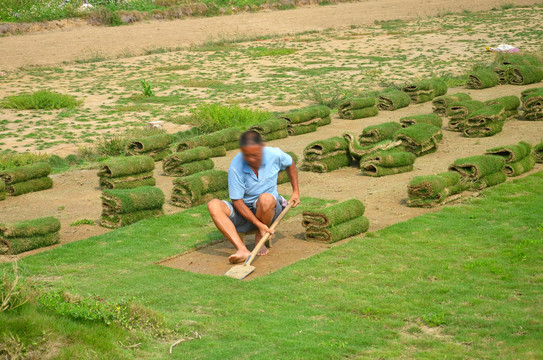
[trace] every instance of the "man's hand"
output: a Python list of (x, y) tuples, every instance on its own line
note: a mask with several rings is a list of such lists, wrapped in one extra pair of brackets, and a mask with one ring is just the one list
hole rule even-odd
[(298, 192), (293, 192), (293, 193), (289, 201), (289, 202), (293, 204), (292, 208), (293, 207), (295, 207), (299, 205), (300, 203), (300, 196)]
[(261, 223), (258, 227), (260, 238), (261, 238), (267, 233), (271, 234), (270, 235), (270, 239), (273, 236), (274, 232), (275, 231), (271, 229), (263, 223)]

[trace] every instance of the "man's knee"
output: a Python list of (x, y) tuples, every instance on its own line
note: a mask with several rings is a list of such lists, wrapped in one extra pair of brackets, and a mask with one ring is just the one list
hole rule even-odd
[(275, 208), (276, 204), (276, 200), (274, 196), (268, 193), (264, 193), (259, 196), (257, 204), (257, 207), (261, 207), (263, 211), (268, 212), (266, 211), (270, 211)]
[(221, 213), (226, 214), (225, 210), (227, 210), (224, 208), (227, 208), (223, 201), (222, 201), (218, 199), (212, 199), (212, 200), (208, 202), (207, 207), (209, 212), (212, 217), (221, 214)]

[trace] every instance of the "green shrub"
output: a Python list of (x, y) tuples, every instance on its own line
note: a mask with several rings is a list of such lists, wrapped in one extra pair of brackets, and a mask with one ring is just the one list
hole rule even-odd
[(275, 118), (273, 114), (266, 111), (247, 109), (236, 105), (228, 106), (213, 104), (200, 104), (197, 108), (192, 110), (191, 115), (185, 118), (185, 122), (199, 127), (205, 133), (209, 133), (231, 127), (237, 127), (244, 128), (253, 124), (273, 119)]
[(67, 108), (73, 108), (82, 104), (82, 100), (77, 100), (74, 96), (62, 94), (46, 90), (42, 90), (29, 94), (23, 94), (6, 97), (3, 102), (0, 103), (0, 107), (23, 110), (34, 109), (43, 109), (47, 110)]

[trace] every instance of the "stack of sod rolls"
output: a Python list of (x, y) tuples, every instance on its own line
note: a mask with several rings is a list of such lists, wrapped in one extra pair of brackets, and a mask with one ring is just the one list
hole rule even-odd
[(164, 194), (160, 189), (150, 186), (144, 186), (132, 189), (104, 190), (102, 194), (102, 216), (100, 220), (100, 225), (109, 228), (118, 228), (126, 226), (147, 218), (156, 217), (163, 215)]
[(207, 147), (196, 147), (198, 148), (189, 149), (181, 152), (177, 152), (167, 157), (163, 162), (163, 170), (166, 175), (171, 176), (186, 176), (214, 168), (214, 163), (210, 158), (212, 157), (213, 153), (211, 149)]
[(359, 163), (362, 158), (370, 155), (375, 153), (379, 151), (385, 151), (394, 149), (399, 150), (399, 146), (401, 145), (401, 142), (397, 141), (396, 142), (389, 139), (380, 142), (368, 144), (360, 145), (359, 137), (353, 133), (347, 132), (343, 134), (344, 139), (348, 142), (348, 151), (353, 160)]
[(435, 114), (422, 114), (418, 115), (414, 115), (400, 118), (400, 122), (403, 128), (416, 124), (421, 124), (423, 123), (433, 125), (439, 128), (443, 127), (443, 120), (439, 115)]
[(395, 122), (388, 122), (382, 124), (367, 126), (369, 127), (364, 128), (359, 138), (360, 145), (365, 146), (381, 142), (385, 140), (392, 140), (396, 132), (400, 130), (402, 127), (399, 123)]
[(392, 149), (390, 150), (378, 151), (369, 155), (362, 157), (360, 161), (360, 167), (363, 175), (378, 177), (403, 173), (408, 172), (413, 170), (413, 165), (417, 156), (410, 152), (397, 149)]
[(183, 141), (177, 144), (177, 153), (185, 150), (203, 146), (211, 148), (213, 153), (212, 157), (225, 156), (227, 150), (233, 150), (238, 148), (239, 140), (242, 130), (235, 128), (228, 128), (213, 133), (196, 136)]
[[(288, 124), (285, 119), (273, 119), (251, 126), (248, 130), (254, 130), (261, 134), (264, 141), (270, 141), (278, 139), (282, 139), (289, 136), (287, 129)], [(316, 131), (316, 124), (315, 129)]]
[(330, 110), (327, 106), (310, 106), (305, 108), (292, 110), (281, 115), (280, 118), (286, 120), (287, 124), (287, 129), (289, 136), (295, 136), (316, 131), (318, 127), (327, 125), (331, 123)]
[(497, 104), (503, 106), (505, 113), (506, 118), (514, 117), (518, 115), (518, 109), (521, 104), (519, 97), (512, 95), (510, 96), (505, 96), (489, 100), (484, 102), (484, 105), (488, 106)]
[(144, 186), (154, 186), (156, 182), (153, 176), (153, 171), (155, 167), (154, 160), (148, 156), (129, 156), (131, 157), (118, 158), (106, 161), (102, 164), (98, 173), (100, 189), (129, 189)]
[(169, 146), (174, 142), (174, 136), (170, 134), (160, 134), (151, 136), (139, 138), (132, 141), (127, 145), (126, 150), (126, 155), (146, 155), (152, 157), (155, 161), (159, 161), (163, 159), (171, 153)]
[(228, 173), (224, 171), (214, 170), (210, 170), (184, 177), (176, 178), (173, 182), (174, 186), (172, 192), (171, 199), (172, 205), (180, 207), (187, 208), (202, 204), (214, 198), (225, 199), (229, 197), (228, 188)]
[(463, 127), (463, 132), (466, 137), (485, 137), (492, 136), (502, 131), (503, 126), (506, 119), (506, 115), (504, 107), (500, 104), (496, 104), (483, 107), (469, 115), (465, 121)]
[(16, 196), (28, 193), (49, 189), (53, 187), (53, 180), (47, 176), (51, 173), (51, 168), (49, 164), (41, 162), (6, 170), (0, 174), (0, 178), (5, 184), (5, 194), (12, 196)]
[(411, 207), (432, 207), (443, 203), (449, 196), (457, 194), (469, 188), (468, 183), (462, 180), (460, 173), (452, 171), (451, 171), (435, 175), (421, 176), (417, 176), (412, 179), (408, 185), (408, 197), (407, 205)]
[(447, 110), (452, 104), (468, 100), (472, 100), (471, 99), (470, 95), (463, 93), (458, 93), (450, 95), (445, 95), (437, 97), (432, 100), (433, 112), (439, 115), (443, 116), (447, 114)]
[(505, 161), (504, 172), (506, 176), (511, 177), (517, 176), (531, 170), (534, 166), (536, 162), (535, 156), (532, 152), (532, 146), (526, 142), (522, 141), (517, 144), (495, 147), (487, 150), (485, 154), (501, 156)]
[(447, 86), (442, 80), (438, 79), (429, 79), (413, 83), (403, 87), (402, 91), (406, 92), (410, 97), (412, 102), (417, 103), (421, 103), (433, 100), (436, 97), (444, 95), (447, 93)]
[(536, 162), (539, 163), (543, 163), (543, 141), (541, 142), (535, 146), (533, 150)]
[(369, 220), (364, 216), (365, 208), (362, 202), (356, 199), (352, 199), (336, 204), (332, 205), (320, 210), (304, 211), (303, 214), (302, 225), (306, 228), (305, 239), (311, 241), (329, 243), (333, 243), (346, 238), (366, 232), (369, 228)]
[(411, 103), (411, 97), (405, 92), (394, 88), (386, 89), (378, 95), (378, 102), (377, 106), (378, 110), (387, 111), (393, 111), (401, 108), (406, 107)]
[(405, 149), (405, 150), (413, 153), (417, 156), (422, 156), (436, 151), (438, 147), (439, 142), (441, 142), (443, 138), (443, 134), (440, 128), (430, 124), (424, 123), (417, 123), (417, 124), (409, 126), (398, 131), (394, 135), (394, 140), (401, 141), (402, 145)]
[[(290, 182), (290, 179), (286, 170), (285, 170), (278, 172), (278, 176), (277, 185), (282, 184)], [(293, 160), (293, 163), (297, 163), (298, 162), (298, 158), (295, 154), (291, 152), (287, 152), (288, 156), (289, 154)]]
[(539, 121), (543, 120), (543, 88), (535, 88), (526, 90), (521, 93), (521, 97), (523, 106), (523, 110), (522, 119), (532, 121)]
[(486, 68), (480, 68), (473, 71), (468, 74), (468, 80), (466, 86), (472, 89), (483, 89), (493, 87), (499, 84), (500, 80), (497, 74), (490, 68), (484, 67)]
[(449, 171), (454, 171), (459, 173), (462, 178), (469, 186), (469, 190), (479, 190), (505, 182), (506, 178), (504, 171), (505, 161), (502, 157), (493, 155), (480, 155), (455, 160), (452, 165), (449, 166)]
[(469, 115), (476, 111), (485, 106), (482, 102), (474, 100), (466, 100), (457, 103), (453, 103), (449, 105), (446, 112), (449, 119), (447, 130), (454, 131), (462, 132), (464, 128), (465, 121)]
[(343, 137), (334, 137), (327, 139), (313, 142), (304, 149), (304, 162), (300, 169), (303, 171), (308, 171), (321, 173), (328, 172), (350, 165), (352, 160), (348, 150), (348, 143)]
[(31, 220), (8, 224), (0, 223), (0, 255), (12, 255), (38, 248), (47, 246), (58, 243), (60, 238), (59, 233), (61, 225), (58, 219), (51, 217), (45, 217)]
[(338, 113), (341, 119), (346, 119), (351, 120), (365, 118), (375, 116), (378, 114), (377, 101), (376, 97), (361, 97), (342, 102), (338, 108)]

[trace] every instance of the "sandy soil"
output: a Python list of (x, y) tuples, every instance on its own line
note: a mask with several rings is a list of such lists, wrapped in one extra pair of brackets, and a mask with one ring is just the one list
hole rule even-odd
[[(82, 58), (96, 53), (115, 56), (127, 52), (140, 53), (145, 49), (160, 47), (177, 47), (201, 43), (212, 38), (296, 33), (306, 31), (353, 25), (364, 25), (373, 24), (375, 20), (410, 19), (435, 15), (449, 11), (460, 11), (467, 8), (472, 11), (485, 10), (504, 4), (504, 0), (481, 0), (476, 2), (468, 0), (449, 1), (441, 0), (406, 1), (398, 0), (368, 0), (368, 1), (335, 5), (301, 8), (282, 11), (255, 13), (246, 13), (220, 17), (139, 23), (125, 27), (100, 27), (86, 26), (61, 29), (0, 38), (0, 48), (2, 52), (0, 59), (0, 70), (8, 70), (30, 65), (49, 65)], [(515, 0), (514, 4), (525, 5), (539, 3), (539, 0)]]

